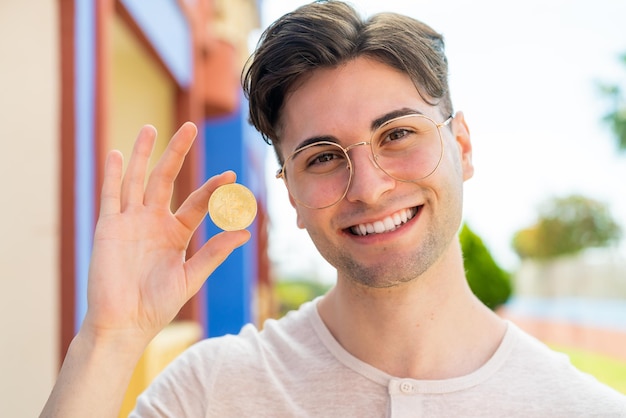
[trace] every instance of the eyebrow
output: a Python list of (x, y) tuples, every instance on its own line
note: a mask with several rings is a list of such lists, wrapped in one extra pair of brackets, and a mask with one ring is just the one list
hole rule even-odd
[(372, 121), (371, 126), (371, 131), (373, 132), (379, 128), (384, 124), (390, 120), (403, 116), (417, 114), (423, 114), (420, 110), (405, 107), (387, 113), (379, 117)]
[[(397, 109), (389, 112), (373, 120), (370, 126), (371, 132), (373, 132), (388, 121), (399, 117), (414, 114), (422, 114), (424, 113), (416, 109), (404, 107), (404, 108)], [(314, 136), (306, 139), (300, 142), (292, 152), (295, 152), (309, 145), (321, 142), (330, 142), (339, 144), (339, 140), (335, 137), (331, 135), (321, 135), (319, 136)]]
[(340, 144), (337, 138), (333, 136), (329, 135), (322, 135), (320, 136), (316, 136), (308, 138), (304, 140), (300, 143), (297, 146), (293, 151), (293, 153), (294, 153), (303, 148), (309, 145), (321, 142), (331, 142), (336, 144)]

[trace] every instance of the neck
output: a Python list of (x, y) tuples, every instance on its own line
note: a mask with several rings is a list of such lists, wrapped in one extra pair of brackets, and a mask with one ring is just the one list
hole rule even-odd
[(410, 282), (388, 288), (369, 288), (339, 275), (336, 286), (320, 301), (319, 308), (320, 315), (332, 334), (344, 348), (354, 356), (371, 365), (394, 376), (421, 379), (439, 379), (455, 377), (467, 374), (482, 366), (496, 350), (504, 333), (505, 324), (473, 295), (466, 281), (459, 244), (454, 242), (447, 254), (426, 273)]

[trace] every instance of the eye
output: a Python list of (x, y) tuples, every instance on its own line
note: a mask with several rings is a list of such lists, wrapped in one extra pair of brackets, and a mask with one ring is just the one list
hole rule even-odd
[(331, 160), (336, 156), (331, 153), (326, 153), (322, 154), (316, 155), (314, 159), (310, 163), (310, 165), (315, 164), (327, 162)]
[(346, 158), (345, 154), (341, 148), (333, 144), (323, 143), (312, 145), (304, 148), (296, 153), (292, 156), (293, 166), (296, 171), (300, 173), (315, 174), (326, 174), (341, 168), (345, 168), (346, 164)]
[(396, 127), (385, 131), (381, 133), (381, 134), (376, 141), (378, 147), (389, 147), (402, 146), (407, 140), (411, 140), (415, 138), (416, 132), (415, 128), (407, 127)]
[(312, 167), (325, 165), (334, 164), (339, 160), (343, 160), (344, 158), (343, 154), (337, 151), (333, 150), (325, 150), (309, 157), (307, 167)]
[(383, 141), (388, 140), (392, 141), (399, 140), (404, 138), (412, 133), (412, 131), (406, 128), (397, 128), (388, 133), (383, 139)]

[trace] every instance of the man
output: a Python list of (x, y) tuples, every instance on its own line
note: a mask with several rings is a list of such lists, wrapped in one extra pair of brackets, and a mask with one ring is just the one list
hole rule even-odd
[[(442, 37), (424, 24), (400, 15), (382, 14), (364, 22), (349, 6), (336, 0), (307, 5), (278, 20), (266, 31), (243, 80), (249, 98), (251, 121), (275, 148), (281, 167), (278, 176), (286, 182), (299, 227), (306, 229), (321, 254), (337, 269), (337, 283), (329, 293), (276, 321), (267, 321), (262, 331), (246, 325), (240, 334), (202, 341), (180, 356), (139, 399), (133, 416), (322, 416), (395, 417), (418, 416), (626, 416), (626, 398), (574, 369), (562, 355), (553, 352), (482, 305), (468, 288), (457, 232), (461, 222), (463, 183), (473, 175), (469, 132), (462, 113), (453, 111), (447, 84), (447, 65)], [(206, 213), (206, 203), (215, 187), (235, 180), (233, 173), (217, 175), (191, 195), (174, 215), (169, 212), (172, 184), (195, 133), (194, 125), (186, 124), (177, 132), (143, 189), (146, 166), (155, 134), (148, 126), (140, 132), (125, 177), (121, 176), (121, 155), (113, 151), (107, 161), (90, 275), (89, 308), (84, 324), (72, 344), (43, 416), (115, 416), (134, 365), (151, 338), (163, 328), (229, 252), (249, 238), (245, 230), (216, 235), (185, 263), (185, 251), (191, 235)]]

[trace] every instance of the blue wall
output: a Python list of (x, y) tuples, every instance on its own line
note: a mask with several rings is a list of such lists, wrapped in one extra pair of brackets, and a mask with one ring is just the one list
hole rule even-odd
[[(206, 321), (207, 333), (209, 337), (238, 333), (244, 324), (255, 321), (255, 302), (258, 271), (256, 221), (249, 228), (252, 234), (250, 241), (236, 250), (211, 276), (205, 286), (205, 295), (207, 316)], [(230, 170), (237, 172), (237, 182), (245, 185), (251, 189), (257, 197), (262, 196), (263, 177), (262, 166), (254, 162), (264, 161), (264, 156), (249, 145), (250, 129), (246, 119), (248, 114), (241, 108), (247, 109), (247, 106), (243, 106), (231, 116), (207, 121), (205, 125), (206, 152), (205, 159), (205, 178)], [(206, 228), (206, 236), (210, 237), (221, 231), (207, 217)], [(256, 134), (252, 140), (262, 141)]]
[(74, 327), (77, 332), (87, 310), (87, 279), (93, 239), (94, 217), (94, 185), (95, 181), (94, 162), (95, 158), (94, 145), (95, 101), (95, 79), (96, 75), (95, 42), (95, 3), (88, 1), (77, 1), (75, 12), (75, 70), (76, 74), (75, 85), (75, 145), (76, 155), (75, 166), (74, 201), (76, 218), (75, 223), (75, 269), (76, 273), (75, 282), (75, 319)]

